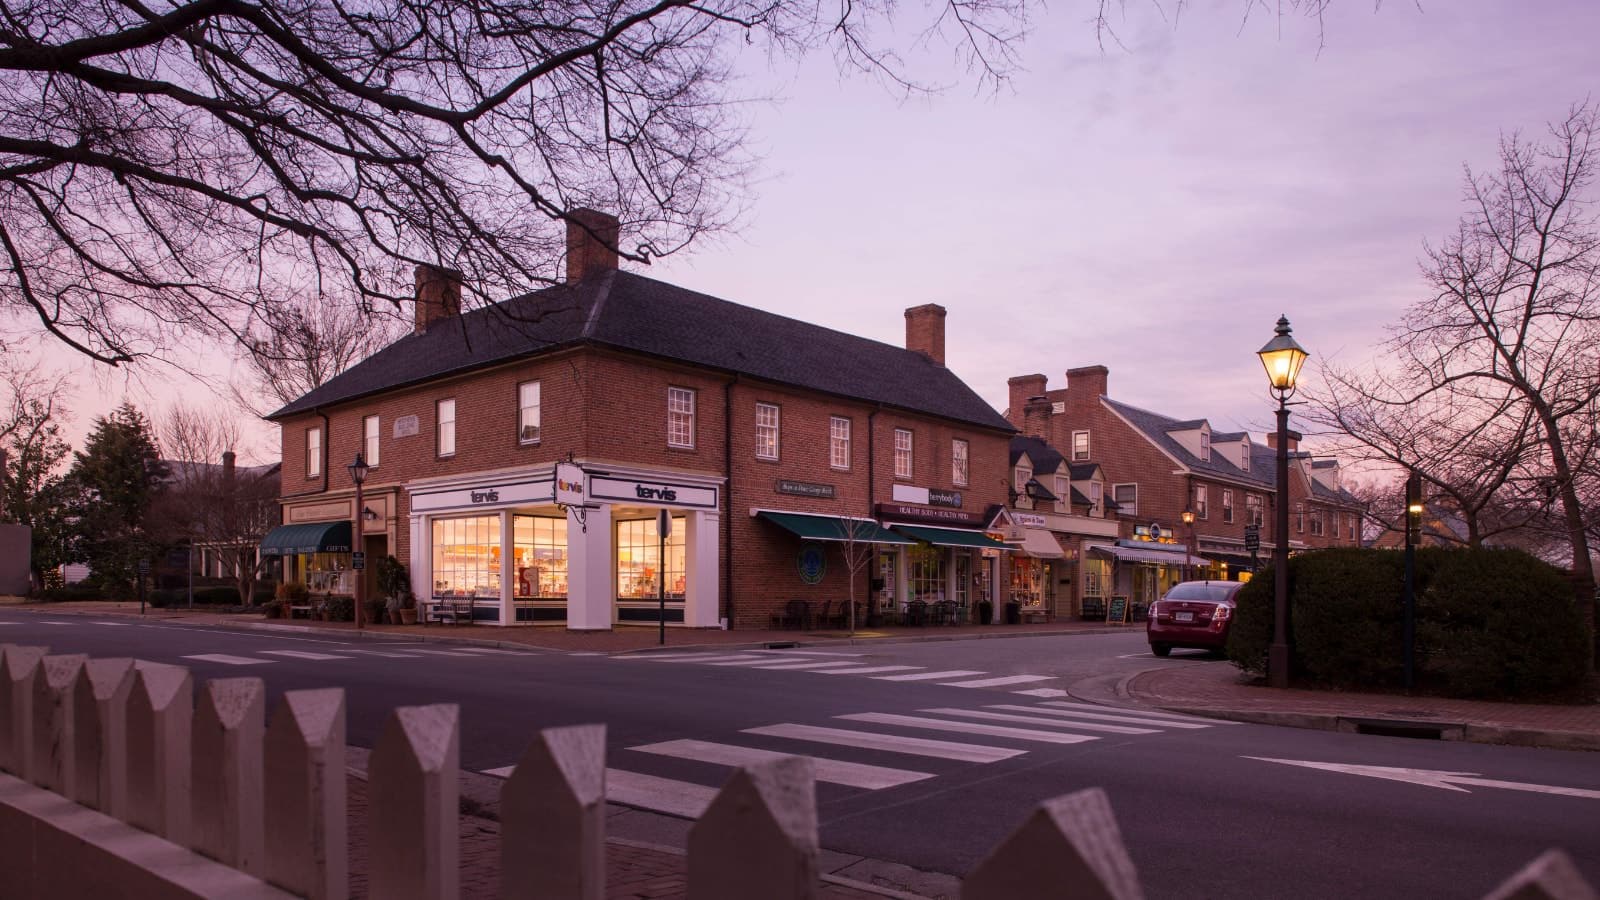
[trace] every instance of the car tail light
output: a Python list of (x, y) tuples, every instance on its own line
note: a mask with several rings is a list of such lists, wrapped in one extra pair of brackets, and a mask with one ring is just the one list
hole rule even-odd
[(1218, 605), (1213, 611), (1212, 615), (1214, 620), (1218, 621), (1225, 620), (1231, 617), (1231, 608), (1224, 605)]
[(1149, 611), (1149, 617), (1153, 619), (1158, 618), (1162, 613), (1162, 606), (1160, 601), (1156, 601), (1151, 604)]

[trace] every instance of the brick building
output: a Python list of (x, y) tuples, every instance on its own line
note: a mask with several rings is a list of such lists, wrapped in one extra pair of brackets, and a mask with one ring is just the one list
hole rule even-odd
[[(1119, 525), (1112, 535), (1051, 528), (1078, 573), (1064, 572), (1053, 605), (1058, 616), (1099, 608), (1104, 594), (1127, 596), (1137, 607), (1158, 598), (1170, 585), (1186, 578), (1246, 578), (1254, 562), (1246, 549), (1246, 526), (1259, 525), (1261, 562), (1269, 561), (1277, 539), (1272, 527), (1276, 496), (1275, 434), (1264, 447), (1244, 432), (1215, 432), (1206, 419), (1179, 420), (1113, 400), (1108, 394), (1108, 368), (1093, 366), (1066, 371), (1066, 386), (1051, 390), (1044, 374), (1010, 378), (1008, 419), (1027, 437), (1047, 445), (1070, 467), (1097, 466), (1102, 500)], [(1361, 504), (1341, 485), (1338, 461), (1316, 457), (1298, 449), (1299, 434), (1290, 433), (1290, 549), (1360, 545)], [(1013, 480), (1023, 477), (1013, 450)], [(1185, 510), (1195, 514), (1192, 526), (1182, 521)], [(1080, 479), (1074, 473), (1070, 486), (1078, 488)]]
[[(999, 545), (984, 532), (1004, 498), (1010, 425), (943, 365), (945, 309), (931, 304), (906, 310), (907, 347), (899, 348), (718, 299), (617, 269), (617, 220), (585, 210), (569, 232), (567, 282), (472, 312), (459, 312), (460, 288), (448, 271), (418, 270), (415, 331), (269, 417), (282, 428), (283, 530), (294, 530), (287, 576), (324, 591), (350, 591), (348, 523), (357, 512), (346, 466), (360, 452), (370, 466), (362, 513), (368, 558), (392, 554), (407, 562), (420, 603), (471, 601), (473, 618), (497, 624), (560, 623), (577, 630), (656, 621), (662, 591), (670, 625), (766, 627), (796, 599), (835, 617), (850, 589), (843, 549), (871, 550), (857, 581), (859, 597), (871, 587), (878, 612), (894, 614), (916, 599), (974, 605), (1000, 579)], [(585, 506), (563, 510), (554, 503), (554, 466), (568, 460), (582, 467)], [(663, 509), (672, 523), (666, 536), (656, 534)]]

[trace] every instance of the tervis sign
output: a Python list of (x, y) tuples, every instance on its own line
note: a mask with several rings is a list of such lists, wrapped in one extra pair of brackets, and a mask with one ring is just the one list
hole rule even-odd
[(565, 506), (582, 506), (584, 502), (584, 470), (576, 464), (569, 462), (557, 463), (555, 470), (554, 500), (557, 504)]
[(466, 507), (491, 506), (548, 502), (553, 499), (553, 479), (546, 478), (536, 480), (499, 484), (473, 486), (469, 488), (412, 492), (411, 497), (411, 511), (422, 512)]
[(641, 502), (669, 506), (712, 509), (718, 506), (717, 488), (671, 482), (635, 480), (591, 475), (589, 483), (591, 499), (627, 503)]

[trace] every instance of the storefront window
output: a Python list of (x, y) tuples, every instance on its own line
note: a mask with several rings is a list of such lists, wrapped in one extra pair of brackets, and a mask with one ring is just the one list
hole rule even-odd
[(892, 552), (880, 552), (873, 586), (875, 591), (879, 610), (894, 610), (896, 593), (896, 555)]
[[(619, 599), (655, 599), (658, 595), (658, 578), (662, 573), (656, 518), (619, 521), (617, 525), (617, 586)], [(665, 542), (666, 559), (665, 572), (666, 599), (683, 601), (685, 594), (685, 517), (673, 517), (671, 532)]]
[(932, 603), (946, 600), (946, 559), (948, 554), (943, 548), (919, 545), (908, 549), (908, 599)]
[(514, 517), (514, 563), (516, 576), (514, 597), (518, 599), (565, 599), (568, 591), (567, 521), (563, 518), (518, 515)]
[(1090, 558), (1085, 558), (1082, 565), (1083, 589), (1085, 597), (1103, 597), (1106, 591), (1106, 584), (1109, 578), (1110, 561), (1106, 560)]
[(1019, 603), (1025, 608), (1042, 608), (1046, 597), (1046, 588), (1050, 578), (1051, 565), (1041, 560), (1023, 556), (1015, 556), (1011, 562), (1011, 600)]
[(497, 598), (501, 596), (501, 552), (500, 519), (497, 515), (465, 518), (437, 519), (433, 521), (433, 592), (435, 596)]
[(966, 606), (970, 598), (969, 588), (973, 580), (972, 569), (972, 556), (968, 553), (961, 553), (955, 559), (955, 602), (960, 606)]
[(347, 553), (317, 553), (300, 555), (307, 590), (314, 594), (335, 594), (352, 595), (354, 590), (353, 573), (350, 569), (351, 556)]

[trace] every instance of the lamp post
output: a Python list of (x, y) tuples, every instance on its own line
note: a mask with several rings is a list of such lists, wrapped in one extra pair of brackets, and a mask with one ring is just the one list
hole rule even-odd
[(1192, 508), (1186, 507), (1180, 516), (1188, 531), (1188, 539), (1186, 545), (1186, 551), (1185, 580), (1192, 580), (1192, 561), (1194, 538), (1194, 530), (1195, 514)]
[(1403, 668), (1405, 689), (1411, 690), (1414, 686), (1415, 634), (1415, 548), (1420, 540), (1420, 528), (1423, 505), (1421, 476), (1413, 469), (1406, 480), (1406, 529), (1404, 551), (1403, 638)]
[[(347, 468), (355, 489), (352, 548), (352, 553), (362, 553), (364, 549), (363, 531), (364, 523), (364, 508), (363, 485), (370, 468), (359, 451), (354, 460)], [(354, 591), (355, 621), (357, 629), (364, 629), (364, 605), (365, 595), (364, 568), (353, 570), (355, 582)]]
[(1295, 391), (1299, 373), (1309, 354), (1292, 339), (1289, 321), (1282, 315), (1276, 324), (1275, 335), (1258, 353), (1268, 375), (1272, 394), (1278, 398), (1276, 442), (1276, 483), (1274, 565), (1274, 625), (1268, 660), (1268, 686), (1284, 688), (1289, 687), (1290, 653), (1288, 633), (1288, 501), (1289, 489), (1288, 466), (1288, 401)]

